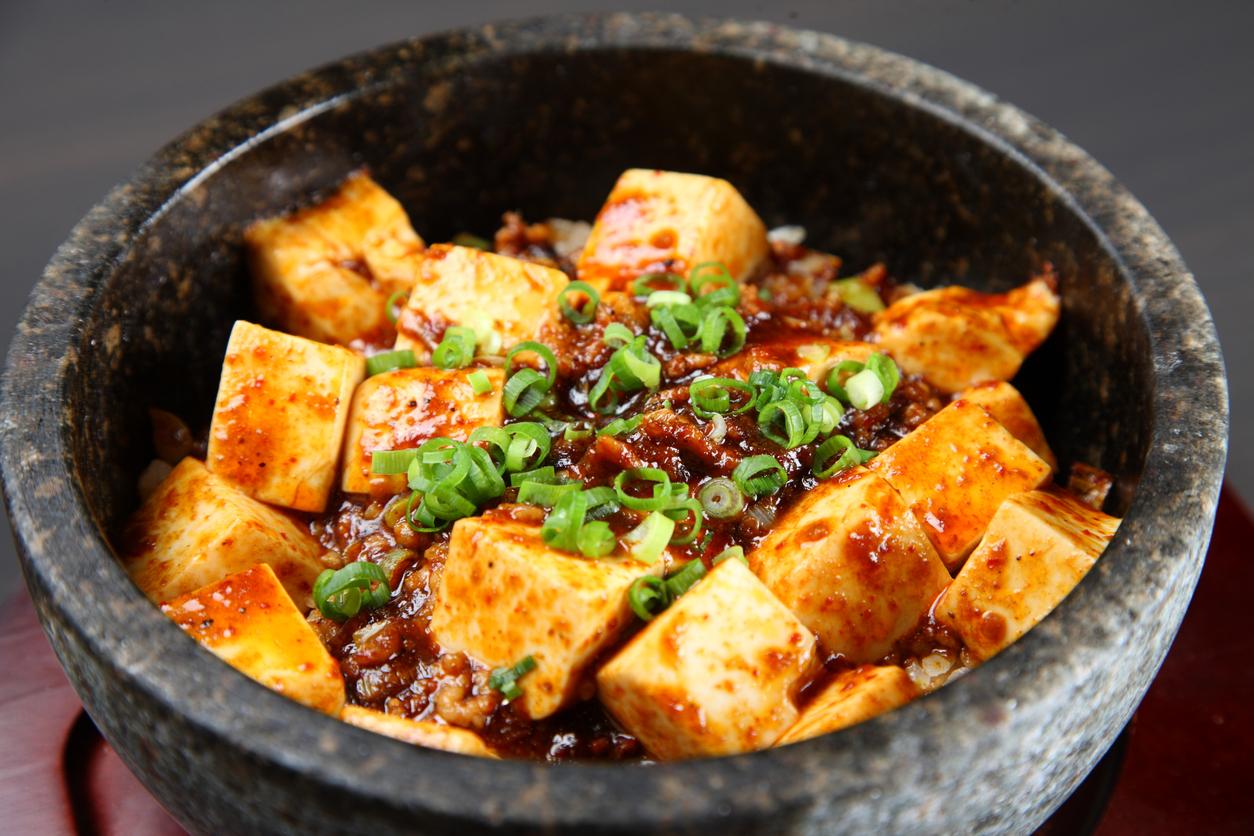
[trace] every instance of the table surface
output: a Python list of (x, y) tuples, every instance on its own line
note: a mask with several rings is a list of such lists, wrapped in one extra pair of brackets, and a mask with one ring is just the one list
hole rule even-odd
[[(1170, 836), (1183, 833), (1254, 834), (1254, 806), (1247, 802), (1254, 771), (1254, 715), (1247, 706), (1254, 689), (1254, 637), (1244, 623), (1248, 592), (1254, 585), (1254, 562), (1247, 557), (1254, 534), (1252, 517), (1230, 491), (1224, 490), (1205, 570), (1173, 648), (1128, 729), (1091, 775), (1037, 835), (1062, 836), (1094, 832), (1101, 836)], [(182, 832), (128, 772), (86, 717), (41, 633), (26, 593), (21, 591), (0, 614), (0, 671), (22, 667), (23, 675), (0, 678), (0, 764), (0, 806), (8, 833), (40, 834), (96, 833), (102, 836), (166, 836)]]

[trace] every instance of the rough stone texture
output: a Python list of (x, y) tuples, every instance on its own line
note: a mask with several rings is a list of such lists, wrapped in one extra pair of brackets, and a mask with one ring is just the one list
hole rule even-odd
[[(764, 25), (645, 14), (529, 20), (453, 33), (364, 53), (279, 85), (206, 121), (163, 150), (76, 226), (36, 289), (8, 357), (0, 422), (0, 467), (27, 578), (48, 634), (90, 712), (126, 761), (179, 820), (197, 832), (454, 832), (485, 823), (529, 830), (720, 832), (1026, 831), (1042, 820), (1086, 774), (1128, 719), (1168, 649), (1198, 577), (1214, 514), (1226, 449), (1227, 401), (1223, 366), (1209, 314), (1185, 266), (1145, 209), (1084, 153), (1027, 115), (940, 71), (831, 36)], [(964, 679), (901, 710), (838, 734), (752, 755), (641, 768), (482, 761), (408, 747), (320, 716), (267, 691), (221, 664), (150, 607), (115, 562), (106, 536), (134, 504), (134, 479), (148, 454), (143, 408), (151, 404), (206, 417), (230, 321), (248, 310), (239, 231), (252, 217), (311, 199), (362, 162), (406, 205), (420, 234), (433, 241), (464, 228), (489, 232), (502, 208), (520, 207), (529, 215), (589, 216), (620, 170), (636, 164), (695, 170), (732, 178), (769, 223), (804, 222), (816, 243), (840, 251), (855, 266), (884, 257), (902, 278), (1004, 289), (1049, 258), (1063, 278), (1064, 318), (1058, 333), (1026, 366), (1020, 382), (1061, 458), (1101, 464), (1119, 476), (1111, 510), (1127, 516), (1110, 550), (1066, 602), (1021, 641)]]

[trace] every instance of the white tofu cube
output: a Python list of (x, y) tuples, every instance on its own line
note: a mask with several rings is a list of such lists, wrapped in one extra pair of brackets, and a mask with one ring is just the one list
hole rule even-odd
[(798, 714), (794, 701), (799, 690), (818, 669), (815, 637), (741, 562), (729, 559), (715, 568), (632, 639), (596, 675), (602, 705), (656, 757), (663, 760), (739, 753), (770, 747), (796, 721)]
[(838, 675), (806, 704), (797, 723), (779, 740), (779, 745), (801, 741), (846, 728), (897, 708), (920, 695), (920, 691), (903, 669), (896, 666), (880, 666), (864, 665)]
[(207, 460), (209, 469), (256, 499), (301, 511), (323, 512), (335, 481), (339, 456), (353, 392), (364, 376), (364, 358), (350, 350), (284, 334), (241, 321), (234, 326), (226, 352), (210, 432)]
[(723, 263), (735, 279), (742, 280), (753, 274), (770, 252), (764, 224), (729, 181), (705, 176), (655, 170), (633, 169), (623, 172), (600, 211), (578, 263), (578, 277), (601, 290), (625, 290), (634, 278), (651, 271), (673, 272), (685, 275), (697, 264), (711, 261)]
[(865, 342), (837, 340), (818, 336), (803, 335), (777, 338), (768, 342), (751, 344), (735, 355), (711, 367), (707, 372), (713, 376), (746, 380), (754, 371), (763, 370), (780, 371), (787, 368), (800, 368), (810, 379), (822, 384), (829, 370), (838, 363), (846, 360), (864, 362), (877, 351), (877, 347)]
[(530, 654), (538, 666), (518, 681), (524, 693), (519, 708), (532, 719), (547, 717), (573, 701), (589, 665), (635, 619), (627, 602), (627, 591), (636, 578), (649, 572), (649, 567), (632, 561), (588, 558), (551, 549), (540, 539), (538, 527), (498, 518), (460, 519), (454, 527), (430, 625), (433, 635), (445, 652), (464, 652), (492, 668), (511, 666)]
[(471, 248), (447, 245), (434, 245), (420, 259), (417, 275), (406, 306), (397, 324), (398, 333), (396, 348), (412, 348), (420, 357), (425, 356), (438, 345), (446, 329), (454, 325), (470, 327), (476, 332), (481, 353), (500, 353), (519, 342), (534, 339), (545, 322), (551, 317), (560, 315), (556, 297), (569, 281), (565, 274), (553, 268)]
[(748, 557), (750, 566), (766, 586), (819, 638), (826, 650), (857, 663), (876, 661), (887, 654), (897, 640), (914, 629), (951, 578), (909, 507), (887, 481), (867, 469), (854, 468), (809, 490), (777, 521), (774, 529)]
[(985, 381), (1010, 380), (1018, 371), (1024, 359), (1046, 339), (1058, 320), (1061, 302), (1051, 280), (1038, 278), (1005, 294), (984, 294), (967, 288), (951, 286), (915, 294), (892, 304), (876, 317), (875, 331), (881, 346), (891, 354), (906, 373), (921, 375), (936, 388), (952, 393)]
[(223, 479), (209, 472), (199, 460), (185, 458), (147, 499), (127, 523), (120, 544), (123, 561), (134, 582), (147, 597), (158, 604), (261, 563), (270, 565), (294, 601), (303, 607), (311, 606), (311, 590), (318, 574), (325, 568), (318, 559), (324, 551), (308, 531), (283, 513), (241, 493)]
[(1121, 520), (1104, 514), (1059, 491), (1032, 491), (1009, 497), (999, 508), (981, 542), (936, 606), (935, 619), (958, 633), (975, 659), (987, 659), (1018, 639), (1054, 609), (1089, 571), (1115, 534)]
[(958, 397), (981, 406), (1016, 438), (1028, 446), (1050, 466), (1052, 470), (1057, 470), (1057, 461), (1031, 408), (1016, 388), (1005, 382), (987, 382), (962, 391)]
[(494, 759), (498, 757), (474, 731), (425, 720), (413, 720), (352, 705), (344, 706), (340, 719), (354, 726), (418, 746), (451, 752)]
[(345, 702), (345, 688), (340, 669), (285, 590), (269, 565), (260, 564), (169, 601), (161, 607), (163, 612), (206, 648), (244, 674), (271, 689), (318, 711), (337, 716)]
[(263, 320), (282, 330), (319, 341), (349, 345), (388, 345), (394, 331), (384, 312), (389, 295), (412, 286), (416, 265), (415, 256), (423, 250), (423, 240), (414, 232), (402, 206), (363, 172), (351, 174), (337, 191), (323, 202), (283, 217), (259, 221), (246, 228), (245, 237), (255, 299)]
[(1039, 487), (1050, 478), (1050, 466), (1004, 428), (981, 407), (964, 400), (955, 401), (868, 463), (867, 467), (885, 478), (905, 499), (950, 571), (955, 572), (978, 542), (1001, 503), (1010, 495)]
[(344, 464), (341, 487), (344, 492), (392, 495), (405, 490), (406, 475), (376, 475), (371, 473), (372, 454), (379, 450), (411, 449), (432, 438), (440, 436), (466, 441), (473, 430), (481, 426), (500, 426), (505, 418), (502, 403), (504, 371), (496, 368), (482, 370), (492, 385), (492, 390), (478, 396), (469, 381), (470, 370), (446, 370), (423, 367), (397, 370), (372, 376), (361, 384), (354, 395), (345, 435)]

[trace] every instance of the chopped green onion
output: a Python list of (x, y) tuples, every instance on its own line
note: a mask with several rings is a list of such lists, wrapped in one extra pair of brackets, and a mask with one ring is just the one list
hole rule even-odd
[(596, 432), (598, 436), (604, 435), (615, 436), (629, 435), (637, 430), (643, 421), (643, 415), (637, 415), (630, 418), (620, 418), (613, 420)]
[(583, 492), (579, 490), (562, 494), (556, 501), (541, 527), (541, 536), (544, 542), (554, 548), (566, 551), (577, 551), (578, 547), (577, 536), (584, 523), (587, 509), (587, 498)]
[[(778, 400), (768, 404), (759, 412), (758, 425), (763, 435), (787, 449), (792, 449), (805, 442), (807, 424), (797, 404), (789, 400)], [(776, 419), (783, 419), (783, 431), (776, 430)]]
[(371, 455), (371, 473), (381, 475), (395, 475), (407, 473), (411, 465), (418, 456), (418, 449), (404, 449), (400, 450), (376, 450)]
[(397, 350), (384, 352), (366, 358), (366, 365), (367, 377), (399, 369), (410, 368), (417, 366), (417, 360), (412, 350), (408, 349)]
[(392, 325), (396, 325), (399, 319), (401, 308), (402, 310), (409, 296), (408, 291), (402, 290), (398, 290), (389, 296), (385, 304), (385, 314), (387, 318)]
[(628, 344), (616, 350), (606, 367), (613, 376), (614, 385), (624, 391), (631, 391), (642, 388), (656, 389), (660, 382), (661, 365), (659, 360), (649, 352), (645, 346), (645, 338), (641, 336), (634, 339)]
[(696, 496), (707, 515), (715, 519), (727, 519), (740, 514), (746, 504), (744, 495), (733, 480), (723, 477), (717, 477), (712, 479), (700, 488)]
[(651, 308), (650, 315), (652, 324), (664, 332), (675, 350), (683, 350), (699, 333), (702, 320), (702, 310), (694, 304), (676, 304)]
[(880, 376), (870, 369), (864, 369), (849, 378), (846, 382), (844, 387), (852, 406), (861, 410), (867, 410), (881, 403), (885, 396), (885, 388)]
[(482, 395), (492, 391), (492, 385), (486, 372), (480, 369), (470, 373), (468, 379), (475, 395)]
[(749, 565), (742, 546), (736, 545), (727, 548), (722, 551), (712, 559), (712, 566), (716, 566), (727, 560), (732, 559), (739, 560), (747, 566)]
[(871, 314), (884, 310), (885, 305), (878, 292), (858, 276), (835, 280), (831, 285), (831, 290), (849, 307), (858, 313)]
[(451, 369), (464, 368), (474, 358), (477, 340), (475, 331), (471, 328), (463, 326), (451, 326), (445, 330), (442, 340), (432, 354), (432, 364), (441, 369)]
[[(755, 390), (753, 386), (740, 380), (729, 378), (707, 377), (693, 382), (689, 388), (689, 399), (695, 413), (700, 417), (709, 419), (713, 414), (738, 414), (751, 408), (754, 404)], [(744, 392), (747, 396), (745, 402), (733, 408), (732, 391)]]
[(313, 598), (318, 609), (325, 617), (342, 622), (356, 615), (363, 609), (376, 609), (389, 602), (391, 594), (387, 574), (378, 564), (358, 560), (337, 570), (327, 569), (318, 576), (313, 587)]
[(688, 591), (702, 578), (706, 575), (707, 571), (703, 562), (697, 558), (686, 563), (678, 570), (666, 579), (666, 584), (672, 601), (680, 597)]
[(517, 501), (521, 503), (537, 505), (545, 507), (554, 507), (562, 497), (572, 492), (581, 491), (579, 483), (572, 482), (556, 484), (534, 480), (523, 480), (519, 488)]
[(510, 415), (516, 417), (526, 415), (539, 405), (549, 388), (542, 374), (528, 367), (524, 367), (509, 377), (506, 383), (503, 394), (503, 404)]
[[(594, 287), (580, 280), (568, 283), (556, 297), (561, 311), (567, 319), (576, 324), (585, 324), (591, 322), (595, 317), (595, 313), (600, 300), (600, 295)], [(580, 295), (586, 297), (584, 304), (577, 308), (572, 305), (568, 298), (573, 294), (576, 298)]]
[(825, 387), (829, 393), (846, 405), (850, 402), (849, 397), (844, 388), (848, 376), (863, 370), (865, 364), (852, 360), (845, 360), (834, 365), (827, 373)]
[(773, 494), (789, 481), (787, 472), (777, 459), (769, 455), (763, 454), (751, 456), (743, 460), (734, 470), (732, 478), (743, 493), (750, 497)]
[(649, 564), (656, 562), (671, 540), (676, 522), (659, 511), (653, 511), (639, 525), (624, 536), (624, 540), (631, 544), (629, 551), (634, 559)]
[(536, 668), (537, 664), (533, 656), (527, 655), (512, 666), (497, 668), (490, 673), (488, 684), (490, 688), (499, 692), (509, 700), (517, 700), (524, 694), (518, 684), (518, 680)]
[[(657, 468), (635, 468), (622, 471), (614, 478), (614, 489), (621, 504), (629, 509), (641, 511), (654, 511), (668, 508), (672, 503), (672, 485), (666, 472)], [(651, 497), (639, 497), (626, 491), (630, 481), (654, 482)]]
[(724, 265), (718, 262), (704, 262), (693, 267), (689, 275), (692, 294), (698, 304), (705, 306), (718, 306), (725, 305), (734, 308), (740, 303), (740, 287)]
[(843, 435), (834, 435), (819, 445), (815, 452), (812, 465), (812, 471), (817, 479), (825, 479), (851, 467), (865, 463), (875, 456), (875, 452), (857, 448), (849, 438)]
[(611, 322), (605, 328), (602, 337), (602, 342), (606, 345), (612, 348), (618, 348), (631, 342), (637, 336), (626, 326), (617, 322)]
[(659, 290), (650, 293), (646, 300), (646, 306), (652, 308), (663, 306), (669, 306), (689, 304), (693, 301), (690, 295), (682, 291), (668, 290)]
[(579, 531), (576, 537), (576, 544), (579, 551), (586, 557), (602, 557), (611, 553), (616, 545), (616, 539), (609, 525), (602, 521), (591, 521), (585, 523)]
[(512, 473), (510, 475), (510, 487), (520, 487), (525, 481), (532, 481), (547, 484), (560, 484), (561, 480), (557, 477), (555, 469), (552, 465), (548, 465), (530, 470)]
[(608, 414), (613, 412), (618, 406), (619, 399), (617, 390), (612, 387), (614, 380), (613, 375), (608, 368), (605, 368), (587, 395), (588, 405), (595, 411), (601, 414)]
[(607, 486), (598, 486), (585, 490), (588, 506), (587, 515), (590, 519), (597, 520), (608, 516), (621, 509), (621, 503), (614, 489)]
[(551, 448), (551, 438), (546, 430), (541, 424), (534, 422), (519, 422), (505, 426), (504, 431), (510, 439), (504, 450), (504, 469), (509, 472), (523, 471), (537, 466), (547, 458)]
[(558, 363), (554, 353), (546, 346), (536, 341), (524, 341), (514, 346), (507, 354), (505, 366), (507, 374), (513, 370), (513, 361), (516, 356), (523, 353), (532, 353), (541, 359), (544, 364), (547, 383), (551, 387), (556, 381)]
[[(709, 308), (703, 318), (699, 332), (699, 338), (702, 352), (709, 354), (715, 354), (720, 357), (727, 357), (740, 351), (745, 344), (747, 330), (743, 318), (731, 307), (725, 305)], [(729, 328), (731, 337), (730, 342), (726, 345)]]
[(887, 402), (891, 397), (900, 381), (900, 370), (893, 360), (884, 354), (877, 353), (869, 357), (865, 365), (866, 369), (872, 371), (880, 380), (884, 389), (884, 394), (881, 402)]
[(585, 421), (579, 420), (568, 423), (563, 431), (563, 439), (567, 441), (577, 441), (589, 438), (594, 435), (594, 431), (590, 424)]
[(652, 575), (645, 575), (636, 579), (629, 588), (628, 597), (629, 605), (633, 612), (643, 621), (650, 621), (666, 609), (670, 602), (670, 594), (665, 582), (662, 578)]
[(669, 543), (676, 545), (685, 545), (693, 542), (701, 532), (703, 521), (703, 504), (696, 499), (687, 499), (671, 506), (663, 512), (677, 522), (676, 528), (679, 528), (678, 523), (682, 522), (685, 517), (691, 516), (692, 521), (689, 527), (685, 532), (673, 534)]
[(489, 251), (493, 249), (491, 242), (483, 238), (467, 232), (462, 232), (454, 236), (451, 243), (460, 246)]
[(821, 416), (819, 420), (819, 431), (825, 435), (833, 431), (843, 417), (844, 411), (840, 403), (836, 398), (829, 396), (824, 396), (824, 400), (820, 406)]
[[(646, 273), (636, 278), (631, 285), (632, 294), (637, 297), (645, 297), (658, 290), (668, 290), (686, 292), (688, 288), (687, 280), (683, 276), (673, 273)], [(662, 283), (661, 288), (656, 283)]]

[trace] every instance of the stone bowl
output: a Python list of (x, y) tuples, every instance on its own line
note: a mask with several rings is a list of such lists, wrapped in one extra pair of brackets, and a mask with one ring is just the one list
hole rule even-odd
[[(56, 254), (35, 291), (8, 356), (0, 444), (4, 491), (29, 587), (50, 640), (94, 721), (128, 765), (171, 813), (194, 833), (467, 831), (491, 826), (533, 832), (1027, 831), (1044, 819), (1082, 779), (1128, 721), (1168, 650), (1198, 577), (1214, 516), (1226, 450), (1227, 398), (1221, 354), (1205, 303), (1177, 252), (1144, 208), (1099, 165), (1052, 129), (967, 83), (908, 59), (834, 37), (771, 25), (656, 15), (547, 18), (457, 31), (365, 52), (277, 85), (207, 120), (164, 148), (87, 215)], [(501, 210), (519, 208), (529, 217), (591, 217), (622, 168), (650, 166), (709, 173), (732, 179), (768, 222), (805, 224), (815, 245), (841, 253), (853, 269), (882, 258), (900, 278), (1001, 289), (1023, 281), (1046, 260), (1060, 271), (1064, 301), (1062, 325), (1019, 377), (1061, 459), (1104, 466), (1119, 479), (1111, 507), (1126, 520), (1104, 558), (1061, 606), (1019, 643), (958, 682), (893, 713), (835, 735), (756, 754), (651, 766), (487, 761), (413, 747), (336, 722), (271, 693), (213, 658), (146, 602), (116, 561), (108, 536), (136, 505), (136, 477), (152, 455), (145, 409), (152, 404), (207, 421), (228, 328), (250, 310), (240, 231), (250, 220), (312, 199), (363, 163), (403, 202), (426, 240), (494, 229)]]

